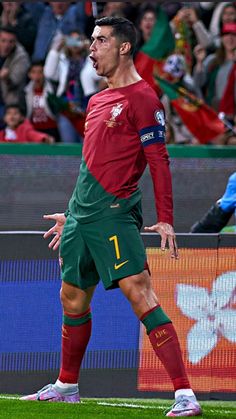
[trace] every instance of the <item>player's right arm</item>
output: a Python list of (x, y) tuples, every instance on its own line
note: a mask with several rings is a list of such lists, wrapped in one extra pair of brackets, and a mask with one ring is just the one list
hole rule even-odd
[(66, 217), (64, 213), (57, 213), (49, 215), (44, 215), (43, 218), (47, 220), (51, 220), (55, 221), (55, 222), (54, 226), (49, 229), (43, 236), (46, 239), (51, 236), (54, 235), (54, 236), (48, 246), (50, 249), (57, 250), (59, 246), (61, 241), (61, 237), (66, 219)]

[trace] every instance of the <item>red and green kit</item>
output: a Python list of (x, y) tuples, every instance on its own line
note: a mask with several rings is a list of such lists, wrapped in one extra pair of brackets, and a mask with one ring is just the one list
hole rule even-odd
[(74, 191), (69, 203), (68, 215), (63, 234), (60, 252), (62, 260), (62, 276), (64, 281), (77, 285), (84, 289), (97, 283), (101, 277), (106, 289), (117, 286), (117, 281), (121, 278), (141, 272), (145, 268), (146, 257), (139, 231), (142, 225), (141, 202), (141, 194), (138, 183), (148, 163), (153, 183), (156, 209), (158, 220), (173, 225), (173, 212), (171, 178), (169, 167), (169, 159), (165, 144), (165, 121), (163, 107), (153, 90), (143, 79), (135, 83), (125, 87), (103, 90), (91, 98), (88, 106), (85, 130), (82, 161), (78, 178)]

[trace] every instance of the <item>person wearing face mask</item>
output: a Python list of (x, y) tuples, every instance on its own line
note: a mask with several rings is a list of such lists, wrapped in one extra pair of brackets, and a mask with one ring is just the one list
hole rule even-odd
[(83, 137), (83, 129), (84, 115), (89, 97), (100, 89), (99, 84), (101, 77), (97, 76), (96, 72), (92, 65), (91, 61), (88, 57), (89, 40), (82, 34), (75, 30), (66, 36), (61, 33), (54, 38), (52, 46), (46, 58), (44, 69), (44, 74), (47, 81), (54, 85), (54, 95), (48, 94), (48, 103), (53, 113), (57, 114), (57, 120), (58, 128), (60, 133), (61, 141), (68, 143), (77, 143), (82, 141)]

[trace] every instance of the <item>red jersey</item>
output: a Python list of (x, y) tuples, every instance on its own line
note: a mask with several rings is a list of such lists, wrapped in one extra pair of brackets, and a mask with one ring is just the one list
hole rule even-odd
[(172, 189), (168, 155), (165, 145), (165, 124), (163, 107), (153, 90), (143, 79), (133, 84), (124, 87), (104, 90), (93, 96), (89, 102), (85, 126), (85, 135), (83, 149), (83, 156), (79, 175), (75, 189), (69, 204), (69, 209), (73, 216), (82, 222), (88, 222), (101, 217), (128, 211), (142, 198), (138, 183), (148, 162), (153, 182), (158, 220), (172, 224), (173, 220)]
[(25, 119), (22, 123), (20, 123), (18, 127), (13, 130), (13, 129), (6, 128), (0, 131), (0, 142), (19, 143), (28, 142), (39, 143), (43, 142), (45, 138), (45, 134), (40, 132), (36, 131), (32, 125), (29, 121), (30, 120)]
[(34, 89), (33, 94), (33, 104), (32, 109), (31, 122), (36, 130), (42, 130), (53, 129), (57, 127), (56, 121), (49, 117), (46, 112), (45, 109), (45, 99), (43, 94), (43, 90), (42, 88), (40, 89)]

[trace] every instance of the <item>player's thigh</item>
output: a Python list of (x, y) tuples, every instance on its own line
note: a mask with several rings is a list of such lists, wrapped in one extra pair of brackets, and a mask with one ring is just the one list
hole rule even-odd
[(68, 283), (82, 290), (84, 290), (94, 286), (99, 282), (99, 278), (93, 258), (82, 236), (80, 225), (70, 214), (67, 218), (63, 231), (60, 249), (60, 257), (62, 277), (63, 282)]
[(122, 278), (140, 273), (144, 270), (146, 259), (145, 249), (143, 243), (137, 224), (134, 219), (130, 214), (125, 214), (115, 218), (105, 218), (95, 223), (90, 223), (89, 228), (86, 225), (86, 242), (93, 257), (97, 269), (104, 284), (105, 288), (110, 288), (117, 287), (118, 285), (117, 281)]

